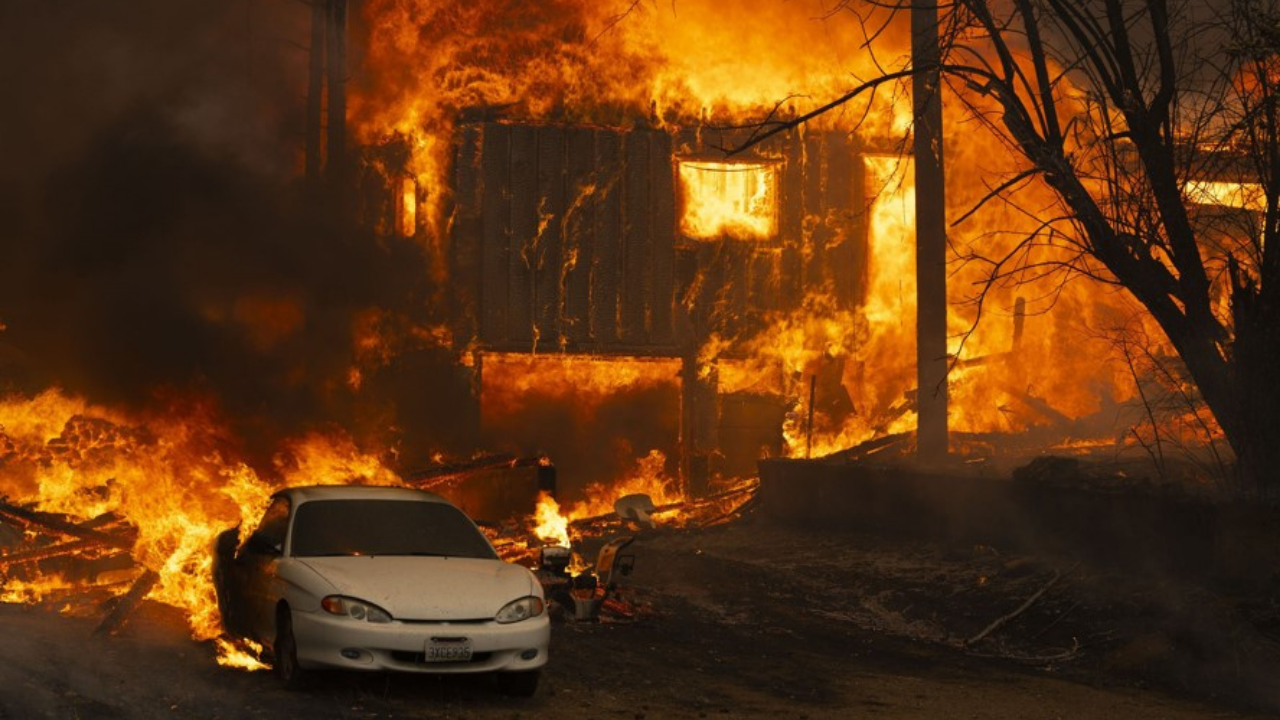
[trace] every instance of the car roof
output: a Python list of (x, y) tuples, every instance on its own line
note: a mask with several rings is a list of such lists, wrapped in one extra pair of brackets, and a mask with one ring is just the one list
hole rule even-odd
[(323, 485), (286, 488), (275, 493), (277, 497), (287, 497), (294, 505), (316, 500), (403, 500), (451, 504), (448, 500), (437, 494), (418, 489), (396, 486), (356, 485)]

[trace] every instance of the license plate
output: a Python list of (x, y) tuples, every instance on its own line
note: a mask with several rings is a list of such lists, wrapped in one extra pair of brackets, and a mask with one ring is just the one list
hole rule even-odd
[(426, 645), (424, 658), (424, 662), (466, 662), (472, 659), (472, 649), (469, 642), (440, 643), (431, 642)]

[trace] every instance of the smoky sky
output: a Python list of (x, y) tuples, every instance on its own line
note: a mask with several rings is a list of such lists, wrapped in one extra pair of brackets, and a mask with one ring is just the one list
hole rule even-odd
[[(162, 389), (211, 395), (240, 431), (269, 453), (271, 440), (329, 422), (350, 427), (358, 417), (375, 418), (379, 431), (398, 424), (394, 400), (408, 381), (393, 367), (367, 386), (385, 397), (361, 397), (345, 385), (353, 361), (352, 328), (357, 317), (375, 308), (404, 324), (422, 322), (430, 312), (425, 259), (416, 244), (380, 238), (336, 219), (329, 205), (301, 187), (299, 176), (305, 72), (308, 10), (304, 4), (277, 0), (213, 3), (184, 0), (135, 0), (123, 3), (58, 0), (8, 0), (0, 11), (0, 77), (8, 97), (0, 113), (0, 233), (0, 389), (32, 392), (53, 384), (103, 403), (143, 409)], [(418, 399), (433, 375), (421, 367), (445, 360), (418, 352), (414, 360)]]

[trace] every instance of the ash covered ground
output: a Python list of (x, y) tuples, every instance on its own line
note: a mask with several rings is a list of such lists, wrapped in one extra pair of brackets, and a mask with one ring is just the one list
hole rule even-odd
[[(632, 547), (637, 563), (620, 596), (639, 612), (630, 620), (605, 611), (600, 622), (559, 621), (553, 630), (552, 657), (536, 696), (526, 700), (504, 697), (485, 677), (325, 674), (299, 694), (280, 689), (271, 673), (223, 669), (215, 663), (213, 646), (189, 640), (184, 619), (171, 608), (146, 601), (116, 637), (95, 635), (96, 617), (64, 617), (47, 608), (0, 605), (0, 718), (243, 718), (270, 717), (361, 718), (848, 718), (1046, 718), (1079, 717), (1180, 718), (1264, 717), (1280, 708), (1280, 692), (1273, 681), (1280, 664), (1280, 611), (1264, 597), (1236, 595), (1162, 578), (1107, 573), (1067, 559), (1010, 554), (998, 548), (891, 541), (862, 534), (796, 531), (749, 516), (713, 528), (643, 531)], [(976, 641), (996, 620), (1013, 615)]]

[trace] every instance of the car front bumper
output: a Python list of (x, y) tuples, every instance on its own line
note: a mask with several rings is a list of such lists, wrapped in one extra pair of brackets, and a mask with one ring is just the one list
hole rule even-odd
[[(436, 622), (394, 622), (382, 624), (359, 621), (322, 612), (295, 612), (292, 616), (298, 662), (303, 668), (328, 668), (433, 673), (461, 673), (534, 670), (546, 664), (551, 624), (546, 613), (518, 623), (502, 624), (493, 621), (452, 623)], [(426, 662), (426, 649), (441, 642), (448, 644), (468, 644), (472, 650), (471, 660), (460, 662)]]

